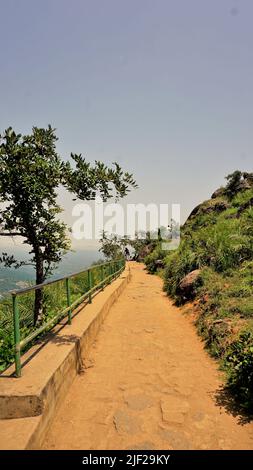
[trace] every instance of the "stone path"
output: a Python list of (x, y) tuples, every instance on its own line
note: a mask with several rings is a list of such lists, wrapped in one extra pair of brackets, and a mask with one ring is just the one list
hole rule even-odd
[(221, 381), (216, 364), (207, 354), (190, 320), (182, 314), (162, 292), (162, 282), (158, 277), (148, 275), (141, 264), (131, 263), (132, 279), (124, 292), (109, 313), (86, 362), (86, 371), (77, 377), (54, 419), (44, 444), (44, 449), (222, 449), (253, 449), (253, 427), (251, 423), (244, 424), (240, 416), (234, 416), (222, 406), (217, 403), (217, 395), (221, 385)]

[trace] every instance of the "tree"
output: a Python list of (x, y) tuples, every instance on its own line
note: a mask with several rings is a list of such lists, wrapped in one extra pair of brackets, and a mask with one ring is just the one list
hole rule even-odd
[(99, 249), (104, 255), (107, 260), (113, 260), (121, 258), (124, 256), (124, 251), (128, 244), (130, 246), (130, 242), (127, 236), (121, 237), (115, 234), (109, 235), (104, 231), (103, 230), (101, 238), (99, 241), (101, 245), (101, 248)]
[(226, 177), (226, 178), (228, 182), (225, 188), (225, 193), (230, 199), (234, 197), (236, 193), (240, 192), (238, 191), (249, 189), (253, 187), (253, 173), (243, 172), (237, 170), (230, 174)]
[[(0, 139), (0, 201), (3, 205), (0, 216), (0, 236), (14, 237), (19, 236), (23, 237), (23, 242), (31, 247), (31, 260), (18, 262), (13, 256), (3, 253), (0, 261), (7, 266), (13, 266), (17, 268), (25, 264), (33, 264), (36, 274), (36, 284), (43, 283), (70, 247), (70, 242), (67, 236), (67, 226), (58, 218), (62, 210), (57, 203), (57, 190), (61, 185), (80, 199), (85, 200), (92, 200), (98, 192), (105, 201), (111, 197), (124, 197), (131, 187), (137, 187), (133, 177), (129, 173), (125, 173), (116, 162), (114, 168), (109, 168), (97, 161), (93, 167), (81, 155), (71, 154), (71, 161), (64, 162), (56, 152), (56, 145), (57, 137), (53, 128), (49, 125), (47, 129), (33, 127), (31, 135), (16, 134), (12, 128), (8, 128)], [(35, 292), (34, 325), (41, 319), (43, 312), (43, 292), (38, 288)]]

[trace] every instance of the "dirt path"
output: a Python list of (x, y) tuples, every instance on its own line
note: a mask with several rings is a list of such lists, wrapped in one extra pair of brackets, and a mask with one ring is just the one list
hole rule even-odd
[(217, 404), (215, 397), (221, 384), (216, 364), (206, 353), (194, 327), (190, 323), (162, 292), (162, 281), (157, 277), (146, 274), (142, 265), (132, 263), (132, 279), (127, 287), (108, 315), (90, 354), (89, 367), (84, 374), (77, 377), (56, 416), (44, 444), (44, 449), (253, 449), (253, 427), (252, 423), (242, 424), (239, 416), (235, 417)]

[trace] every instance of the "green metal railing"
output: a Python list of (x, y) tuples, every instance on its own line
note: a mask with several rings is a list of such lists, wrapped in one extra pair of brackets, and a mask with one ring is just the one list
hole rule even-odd
[[(68, 323), (70, 326), (72, 319), (72, 313), (74, 308), (87, 299), (90, 304), (92, 301), (92, 295), (99, 289), (103, 290), (106, 285), (110, 283), (119, 276), (125, 267), (125, 260), (122, 259), (93, 266), (82, 271), (48, 282), (19, 290), (12, 291), (12, 299), (14, 339), (15, 372), (17, 377), (21, 377), (21, 351), (36, 338), (43, 333), (48, 331), (52, 328), (63, 318), (68, 316)], [(31, 297), (37, 289), (43, 291), (43, 308), (49, 308), (49, 316), (43, 324), (38, 327), (31, 327), (31, 316), (33, 316), (33, 311), (27, 315), (27, 305), (34, 305), (33, 300), (31, 303)], [(60, 295), (59, 309), (58, 313), (54, 311), (54, 305), (56, 310), (56, 303), (51, 300), (56, 296)], [(53, 295), (47, 295), (46, 291), (54, 286)], [(30, 298), (21, 304), (22, 296), (27, 296)], [(63, 284), (65, 284), (65, 296), (63, 294)], [(20, 316), (20, 307), (22, 307), (23, 315)], [(62, 306), (65, 297), (65, 306)], [(72, 291), (74, 297), (72, 300)]]

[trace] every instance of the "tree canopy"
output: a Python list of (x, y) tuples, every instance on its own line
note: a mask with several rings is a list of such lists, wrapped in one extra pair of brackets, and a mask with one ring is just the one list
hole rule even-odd
[[(3, 253), (0, 260), (6, 266), (18, 267), (25, 264), (31, 264), (35, 267), (36, 275), (36, 284), (42, 283), (51, 274), (53, 269), (61, 260), (63, 255), (70, 247), (70, 242), (67, 235), (68, 228), (59, 218), (62, 209), (57, 202), (58, 188), (63, 185), (73, 197), (83, 200), (93, 200), (98, 193), (105, 201), (112, 197), (123, 198), (136, 184), (132, 175), (125, 171), (116, 163), (109, 167), (97, 160), (93, 166), (80, 154), (71, 153), (70, 160), (64, 161), (59, 155), (56, 150), (57, 137), (54, 129), (50, 125), (47, 129), (34, 127), (30, 135), (17, 134), (10, 126), (0, 137), (0, 201), (1, 205), (0, 220), (0, 236), (14, 237), (19, 236), (23, 237), (23, 243), (31, 247), (29, 261), (17, 261), (12, 254)], [(35, 317), (36, 322), (41, 310), (42, 300), (37, 300)], [(39, 299), (41, 294), (38, 289), (35, 293)]]

